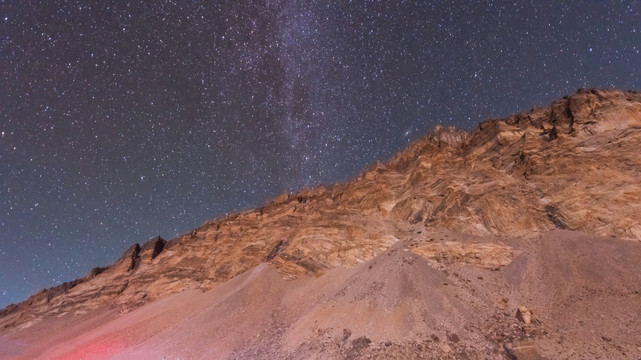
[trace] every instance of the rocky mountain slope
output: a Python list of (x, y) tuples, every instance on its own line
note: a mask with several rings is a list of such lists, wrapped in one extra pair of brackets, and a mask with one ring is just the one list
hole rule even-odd
[(547, 106), (503, 119), (485, 121), (472, 133), (439, 126), (385, 164), (377, 164), (349, 183), (285, 194), (258, 209), (217, 219), (169, 242), (159, 238), (131, 247), (111, 266), (95, 269), (82, 279), (39, 292), (23, 302), (0, 311), (0, 358), (158, 358), (165, 355), (191, 359), (230, 358), (484, 358), (641, 358), (641, 324), (636, 320), (641, 312), (641, 242), (641, 93), (609, 90), (579, 91)]

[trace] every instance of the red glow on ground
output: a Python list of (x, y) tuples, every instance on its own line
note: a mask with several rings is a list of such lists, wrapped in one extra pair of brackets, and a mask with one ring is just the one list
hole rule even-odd
[(103, 339), (96, 339), (90, 342), (85, 343), (66, 353), (55, 358), (55, 360), (84, 360), (82, 359), (93, 360), (106, 359), (122, 350), (124, 347), (122, 343), (117, 339), (101, 338)]

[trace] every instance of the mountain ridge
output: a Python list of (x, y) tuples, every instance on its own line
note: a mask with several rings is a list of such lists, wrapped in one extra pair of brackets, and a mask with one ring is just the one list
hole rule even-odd
[[(597, 101), (613, 97), (620, 98), (625, 96), (627, 101), (637, 100), (638, 109), (641, 95), (635, 91), (624, 92), (607, 90), (587, 90), (579, 89), (575, 96), (566, 96), (554, 102), (547, 108), (542, 107), (532, 108), (528, 113), (520, 113), (501, 119), (491, 119), (481, 122), (475, 131), (469, 133), (464, 130), (453, 127), (444, 127), (439, 125), (422, 137), (412, 142), (407, 148), (396, 155), (386, 164), (379, 162), (371, 166), (355, 179), (346, 183), (301, 190), (297, 193), (280, 195), (258, 208), (228, 215), (207, 222), (197, 229), (173, 239), (175, 241), (189, 236), (199, 229), (216, 223), (218, 228), (221, 223), (256, 212), (260, 213), (279, 204), (291, 203), (293, 199), (302, 205), (321, 196), (328, 196), (332, 199), (337, 199), (339, 192), (344, 192), (343, 188), (391, 167), (402, 168), (402, 163), (437, 148), (440, 153), (445, 146), (452, 151), (468, 152), (482, 141), (487, 145), (495, 142), (500, 145), (511, 137), (519, 136), (524, 137), (531, 134), (523, 131), (501, 129), (505, 124), (517, 127), (524, 124), (539, 127), (541, 131), (539, 135), (549, 141), (558, 140), (558, 134), (559, 130), (569, 135), (578, 132), (590, 133), (612, 128), (612, 122), (618, 122), (608, 117), (606, 125), (601, 121), (575, 121), (575, 112), (583, 117), (587, 111), (583, 108), (587, 105), (590, 116), (595, 114), (595, 108), (600, 105)], [(53, 296), (60, 291), (64, 292), (77, 284), (91, 279), (103, 272), (106, 268), (97, 267), (84, 277), (44, 290), (38, 293), (49, 291)], [(165, 240), (158, 236), (142, 244), (134, 244), (121, 255), (111, 266), (124, 262), (126, 258), (140, 257), (135, 249), (142, 246), (146, 252), (160, 239), (164, 244)], [(554, 214), (554, 208), (549, 206), (546, 214), (555, 227), (566, 228), (561, 218)], [(641, 121), (638, 117), (624, 118), (627, 124), (641, 128)], [(482, 135), (478, 140), (474, 135), (489, 130), (494, 141)], [(528, 155), (522, 151), (519, 156), (519, 163), (526, 163)], [(641, 239), (641, 227), (634, 230), (633, 239)], [(546, 115), (551, 117), (551, 124), (544, 121)], [(1, 317), (7, 309), (0, 310)], [(401, 213), (400, 207), (396, 213)], [(468, 139), (472, 143), (465, 143)]]
[(156, 237), (143, 244), (134, 244), (115, 262), (105, 268), (95, 268), (86, 277), (39, 292), (23, 302), (0, 310), (0, 334), (20, 333), (48, 319), (84, 316), (101, 309), (111, 309), (122, 316), (168, 295), (194, 290), (208, 292), (266, 262), (285, 280), (322, 277), (338, 268), (356, 268), (374, 262), (391, 249), (409, 249), (396, 260), (401, 264), (428, 261), (419, 276), (448, 281), (428, 269), (432, 261), (453, 266), (469, 266), (487, 271), (511, 268), (549, 231), (570, 231), (625, 240), (641, 240), (641, 135), (641, 94), (634, 91), (600, 90), (580, 90), (575, 94), (563, 97), (547, 107), (540, 107), (504, 118), (483, 121), (472, 133), (449, 127), (436, 127), (385, 163), (377, 163), (349, 182), (303, 190), (295, 194), (282, 194), (259, 208), (214, 219), (189, 232), (169, 241)]

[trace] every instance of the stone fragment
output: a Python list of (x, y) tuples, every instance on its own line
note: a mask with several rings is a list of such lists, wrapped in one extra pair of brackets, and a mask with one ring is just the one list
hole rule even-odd
[(522, 307), (519, 307), (516, 313), (516, 318), (526, 324), (530, 324), (532, 320), (532, 312), (526, 307), (524, 306), (520, 306)]
[(548, 360), (548, 358), (541, 355), (537, 347), (531, 342), (524, 342), (508, 343), (503, 346), (506, 352), (507, 358), (511, 360)]

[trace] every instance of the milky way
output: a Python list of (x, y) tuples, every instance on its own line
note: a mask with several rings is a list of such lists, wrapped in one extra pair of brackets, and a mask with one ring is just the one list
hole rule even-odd
[(82, 276), (93, 267), (110, 263), (132, 244), (159, 235), (169, 239), (223, 214), (253, 207), (284, 191), (350, 179), (376, 160), (385, 160), (435, 125), (444, 123), (472, 130), (480, 120), (507, 115), (549, 101), (581, 87), (615, 87), (634, 90), (641, 87), (641, 14), (638, 2), (554, 1), (483, 2), (239, 1), (14, 1), (0, 2), (0, 306), (19, 301), (38, 289)]

